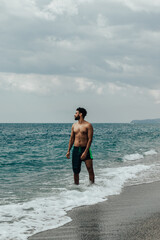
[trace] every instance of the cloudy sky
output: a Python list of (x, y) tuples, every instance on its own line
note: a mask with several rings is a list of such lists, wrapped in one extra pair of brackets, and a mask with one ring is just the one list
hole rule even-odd
[(93, 122), (129, 122), (133, 119), (160, 118), (160, 10), (160, 0), (36, 0), (14, 0), (10, 1), (0, 0), (0, 122), (73, 122), (73, 116), (76, 108), (80, 106), (84, 107), (89, 111), (86, 120)]

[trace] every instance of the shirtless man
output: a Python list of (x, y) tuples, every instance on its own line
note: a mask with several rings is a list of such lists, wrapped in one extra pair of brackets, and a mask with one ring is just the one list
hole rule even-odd
[(84, 120), (85, 117), (87, 113), (87, 111), (83, 108), (78, 107), (76, 111), (75, 116), (74, 114), (75, 120), (78, 120), (78, 122), (73, 124), (72, 127), (71, 134), (69, 142), (68, 151), (66, 155), (66, 156), (69, 160), (70, 156), (70, 151), (72, 147), (72, 146), (74, 142), (74, 146), (72, 154), (72, 166), (74, 174), (74, 180), (75, 184), (79, 185), (79, 174), (81, 170), (81, 162), (84, 161), (89, 174), (89, 178), (92, 184), (93, 182), (94, 184), (94, 173), (92, 160), (93, 160), (92, 154), (90, 148), (92, 142), (93, 134), (93, 129), (92, 125), (88, 122)]

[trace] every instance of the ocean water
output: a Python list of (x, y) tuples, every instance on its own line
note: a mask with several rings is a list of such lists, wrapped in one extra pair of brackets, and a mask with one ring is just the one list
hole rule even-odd
[(122, 124), (93, 124), (94, 130), (94, 135), (93, 142), (91, 147), (93, 156), (96, 183), (93, 185), (89, 185), (88, 174), (84, 164), (82, 164), (82, 170), (80, 176), (80, 186), (73, 185), (73, 176), (71, 164), (71, 159), (68, 160), (65, 156), (67, 151), (72, 124), (0, 124), (0, 230), (0, 240), (25, 240), (30, 236), (38, 232), (45, 230), (59, 227), (72, 220), (67, 215), (67, 211), (79, 206), (93, 204), (107, 200), (107, 196), (119, 194), (124, 186), (156, 181), (160, 180), (160, 125)]

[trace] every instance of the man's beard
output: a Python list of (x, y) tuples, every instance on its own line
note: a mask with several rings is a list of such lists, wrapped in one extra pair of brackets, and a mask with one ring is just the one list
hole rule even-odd
[(78, 116), (74, 118), (76, 119), (74, 120), (79, 120), (80, 118), (80, 116)]

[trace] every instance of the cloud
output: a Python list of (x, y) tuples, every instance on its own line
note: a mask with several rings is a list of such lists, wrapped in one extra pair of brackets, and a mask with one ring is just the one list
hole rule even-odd
[(134, 11), (138, 11), (139, 13), (139, 11), (154, 12), (160, 12), (160, 1), (158, 0), (151, 0), (153, 1), (147, 0), (115, 0), (116, 2), (120, 2), (127, 6), (128, 7), (132, 10)]
[[(47, 20), (55, 20), (57, 16), (67, 15), (68, 16), (73, 16), (78, 14), (78, 11), (79, 5), (84, 4), (84, 0), (76, 0), (78, 1), (70, 0), (60, 0), (62, 1), (56, 0), (48, 1), (50, 0), (45, 1), (41, 0), (42, 1), (30, 0), (12, 0), (12, 2), (8, 2), (4, 0), (1, 0), (1, 8), (3, 8), (8, 15), (21, 17), (22, 18), (28, 18), (32, 17), (37, 18), (41, 18)], [(89, 3), (94, 1), (86, 0), (85, 3)]]
[(140, 74), (144, 72), (152, 73), (151, 72), (153, 71), (152, 66), (147, 66), (147, 70), (145, 65), (136, 65), (134, 61), (128, 57), (126, 56), (120, 60), (114, 60), (116, 59), (111, 60), (107, 59), (105, 61), (109, 67), (110, 67), (111, 71), (115, 71), (122, 72), (127, 74), (131, 74), (135, 76), (135, 75)]
[(158, 89), (152, 89), (150, 90), (149, 91), (149, 95), (151, 95), (155, 101), (156, 104), (160, 104), (160, 90)]
[(60, 93), (60, 94), (66, 91), (71, 93), (72, 94), (76, 93), (77, 92), (81, 93), (82, 92), (90, 94), (103, 95), (109, 94), (112, 95), (117, 94), (118, 92), (123, 95), (127, 92), (129, 88), (133, 88), (134, 90), (134, 87), (125, 84), (108, 82), (109, 83), (103, 83), (89, 79), (85, 78), (64, 77), (56, 75), (52, 75), (30, 74), (25, 74), (5, 73), (0, 73), (0, 89), (2, 90), (15, 92), (18, 91), (31, 94), (36, 94), (45, 96), (52, 95), (56, 95)]
[(25, 74), (5, 73), (0, 73), (0, 89), (7, 91), (14, 91), (14, 92), (18, 91), (31, 94), (37, 94), (45, 96), (50, 95), (57, 95), (57, 94), (65, 92), (65, 91), (74, 93), (75, 92), (93, 92), (97, 94), (102, 94), (104, 86), (101, 84), (92, 81), (88, 79), (57, 76), (55, 75), (51, 75), (29, 74)]
[(99, 13), (97, 17), (97, 26), (101, 28), (102, 26), (102, 28), (107, 26), (108, 24), (108, 19), (103, 15)]
[(120, 91), (124, 91), (126, 89), (124, 87), (120, 86), (119, 86), (116, 84), (112, 83), (108, 83), (108, 88), (111, 93), (114, 94)]
[(38, 15), (40, 12), (39, 8), (36, 5), (36, 1), (32, 0), (22, 0), (24, 1), (18, 0), (13, 0), (10, 2), (3, 0), (1, 0), (1, 6), (4, 12), (9, 16), (18, 16), (23, 18), (27, 17), (28, 18)]
[[(115, 111), (120, 112), (120, 107), (127, 106), (124, 111), (129, 113), (129, 105), (138, 109), (143, 105), (143, 109), (149, 105), (151, 110), (159, 101), (159, 78), (160, 72), (159, 65), (160, 59), (159, 50), (160, 33), (159, 28), (160, 14), (160, 0), (98, 0), (100, 1), (91, 0), (14, 0), (10, 2), (2, 0), (0, 2), (0, 26), (1, 30), (0, 47), (0, 64), (1, 68), (0, 79), (0, 87), (1, 93), (7, 94), (11, 93), (19, 96), (24, 94), (26, 98), (32, 97), (42, 97), (43, 99), (57, 99), (60, 95), (59, 102), (64, 105), (69, 97), (71, 105), (75, 97), (78, 105), (79, 98), (84, 103), (90, 101), (90, 105), (106, 102), (111, 112), (115, 105)], [(117, 103), (120, 106), (116, 108)], [(144, 111), (139, 110), (140, 113)]]
[(99, 95), (103, 94), (103, 87), (105, 87), (101, 84), (96, 83), (86, 79), (81, 78), (77, 78), (75, 81), (78, 86), (78, 91), (82, 92), (84, 91), (88, 92), (86, 91), (92, 91)]
[[(42, 0), (38, 1), (32, 0), (14, 0), (10, 3), (3, 0), (1, 2), (1, 12), (4, 19), (0, 24), (2, 33), (0, 41), (1, 49), (0, 63), (2, 72), (13, 72), (21, 74), (35, 74), (54, 75), (77, 78), (98, 80), (102, 85), (106, 82), (119, 82), (136, 86), (144, 86), (150, 88), (152, 84), (155, 87), (158, 83), (157, 75), (160, 75), (159, 64), (159, 58), (157, 55), (157, 49), (159, 45), (159, 30), (155, 28), (160, 19), (157, 15), (152, 18), (147, 12), (140, 14), (129, 9), (126, 5), (132, 2), (134, 6), (150, 6), (152, 1), (128, 1), (120, 0), (114, 1), (106, 0), (108, 1), (100, 0), (98, 3), (93, 0), (84, 1), (80, 0), (75, 1), (71, 0), (60, 1)], [(154, 7), (157, 5), (154, 0)], [(152, 82), (149, 80), (152, 76)]]
[(79, 78), (75, 80), (78, 86), (78, 90), (81, 91), (87, 90), (89, 88), (94, 89), (95, 87), (96, 86), (92, 83), (94, 82), (88, 81), (85, 79), (84, 79)]
[(98, 81), (88, 80), (90, 79), (76, 78), (75, 81), (77, 85), (77, 91), (82, 92), (88, 93), (92, 92), (92, 93), (105, 96), (109, 95), (112, 96), (116, 95), (124, 97), (126, 97), (131, 93), (135, 95), (146, 95), (147, 93), (147, 89), (145, 88), (137, 87), (127, 84), (123, 84), (119, 82), (113, 83), (114, 82), (100, 83)]
[(57, 0), (53, 0), (55, 1), (51, 1), (51, 3), (46, 6), (43, 11), (44, 14), (45, 12), (49, 19), (51, 18), (52, 20), (52, 16), (54, 17), (58, 15), (58, 16), (61, 15), (65, 14), (73, 16), (71, 15), (77, 15), (78, 13), (78, 9), (77, 2), (73, 0), (63, 0), (61, 1)]
[(0, 73), (0, 89), (3, 89), (9, 91), (22, 91), (22, 92), (45, 95), (50, 93), (51, 92), (53, 93), (57, 91), (55, 90), (61, 86), (61, 81), (55, 76), (47, 76), (35, 74), (25, 74), (5, 73)]

